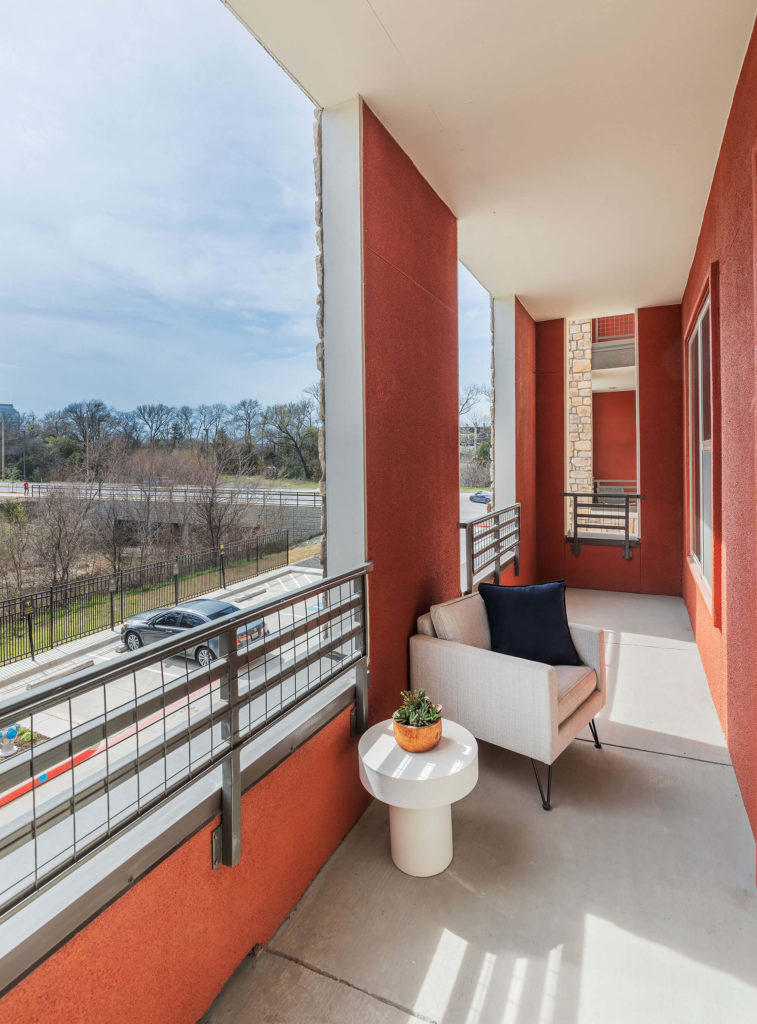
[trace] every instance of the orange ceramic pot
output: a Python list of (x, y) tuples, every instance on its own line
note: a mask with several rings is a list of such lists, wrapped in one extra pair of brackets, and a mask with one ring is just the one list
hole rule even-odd
[(393, 720), (394, 737), (398, 745), (403, 749), (410, 752), (422, 752), (430, 750), (438, 744), (442, 735), (442, 719), (440, 718), (435, 722), (426, 726), (411, 726)]

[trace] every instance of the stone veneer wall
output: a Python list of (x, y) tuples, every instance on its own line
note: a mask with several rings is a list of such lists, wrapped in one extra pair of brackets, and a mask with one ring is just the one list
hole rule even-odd
[[(592, 372), (592, 319), (568, 320), (567, 399), (567, 491), (593, 492), (593, 469)], [(569, 502), (569, 518), (571, 506)]]

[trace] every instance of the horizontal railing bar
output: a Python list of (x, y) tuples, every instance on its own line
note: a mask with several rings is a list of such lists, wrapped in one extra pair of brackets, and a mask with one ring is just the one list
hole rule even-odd
[(118, 655), (106, 664), (83, 669), (59, 680), (39, 685), (31, 695), (27, 692), (11, 696), (0, 702), (0, 725), (17, 717), (27, 717), (54, 705), (57, 700), (73, 698), (89, 690), (93, 685), (98, 687), (114, 681), (173, 655), (181, 654), (188, 648), (262, 618), (267, 614), (278, 612), (362, 577), (372, 569), (372, 563), (368, 563), (360, 568), (308, 585), (283, 597), (273, 598), (261, 604), (224, 617), (221, 625), (217, 619), (212, 623), (184, 631), (178, 639), (168, 638), (137, 651)]
[[(14, 784), (19, 785), (75, 757), (96, 743), (106, 740), (135, 724), (142, 718), (166, 709), (170, 704), (183, 697), (189, 698), (203, 688), (220, 682), (227, 665), (226, 658), (213, 661), (211, 668), (199, 668), (150, 691), (124, 703), (114, 713), (99, 715), (60, 737), (55, 737), (35, 747), (33, 760), (31, 749), (15, 755), (11, 761), (0, 763), (0, 791), (10, 789)], [(339, 617), (345, 606), (333, 604), (317, 623), (311, 620), (304, 630), (305, 621), (285, 630), (266, 641), (266, 653), (277, 650), (306, 633), (321, 627), (325, 621)], [(287, 670), (268, 676), (263, 689), (275, 687), (292, 673)], [(259, 639), (249, 646), (255, 648), (254, 660), (260, 660), (263, 641)], [(345, 603), (349, 610), (356, 610), (360, 604), (359, 597)], [(239, 668), (251, 666), (242, 656), (250, 654), (249, 650), (239, 654)], [(359, 634), (361, 628), (357, 625), (350, 633), (350, 639)], [(347, 641), (340, 636), (337, 645)]]

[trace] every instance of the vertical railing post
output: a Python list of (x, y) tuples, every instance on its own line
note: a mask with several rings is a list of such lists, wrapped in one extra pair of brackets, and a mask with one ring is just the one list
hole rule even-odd
[(240, 749), (238, 745), (240, 708), (239, 703), (239, 686), (236, 629), (222, 633), (219, 639), (219, 656), (226, 659), (227, 667), (219, 696), (228, 702), (228, 712), (222, 723), (222, 736), (232, 748), (222, 765), (222, 810), (221, 825), (222, 847), (222, 863), (226, 866), (235, 866), (241, 858), (241, 774)]
[(256, 534), (255, 541), (256, 539), (256, 563), (255, 576), (259, 575), (259, 561), (260, 555), (259, 548), (260, 544), (259, 543), (260, 539), (259, 534)]
[(219, 563), (221, 586), (224, 590), (226, 587), (225, 565), (224, 546), (224, 542), (221, 540), (219, 550)]
[(178, 557), (174, 559), (173, 566), (174, 599), (174, 604), (179, 604), (179, 562)]
[(623, 555), (625, 559), (630, 560), (632, 556), (630, 542), (630, 503), (629, 496), (625, 494), (624, 507), (624, 532)]
[[(356, 675), (356, 702), (352, 721), (353, 731), (361, 735), (367, 728), (369, 714), (368, 693), (370, 686), (370, 675), (368, 657), (367, 588), (367, 580), (365, 574), (355, 581), (360, 590), (361, 641), (362, 658), (355, 667)], [(328, 597), (328, 592), (324, 592), (323, 598)]]
[(472, 593), (473, 579), (473, 527), (469, 524), (465, 524), (465, 531), (466, 559), (466, 594)]
[(289, 532), (288, 528), (285, 532), (286, 550), (286, 559), (285, 564), (288, 565), (289, 563)]
[(52, 585), (49, 592), (49, 646), (52, 650), (53, 645), (54, 635), (53, 597), (54, 589)]

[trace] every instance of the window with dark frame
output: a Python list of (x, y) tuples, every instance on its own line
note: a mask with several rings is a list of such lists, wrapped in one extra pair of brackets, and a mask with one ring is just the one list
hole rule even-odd
[(713, 545), (712, 540), (712, 416), (711, 383), (710, 305), (709, 298), (704, 302), (688, 341), (689, 411), (690, 516), (690, 554), (696, 562), (707, 585), (712, 590)]

